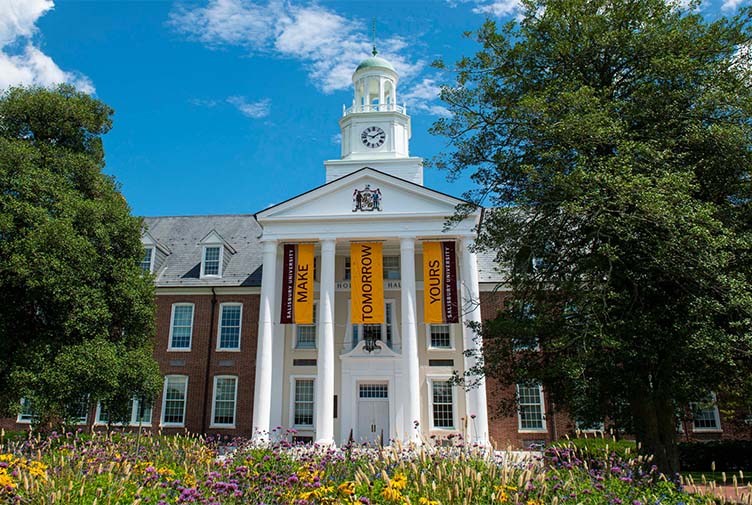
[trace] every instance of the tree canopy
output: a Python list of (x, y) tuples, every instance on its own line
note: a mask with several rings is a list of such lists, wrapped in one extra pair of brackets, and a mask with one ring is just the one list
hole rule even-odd
[(132, 215), (114, 180), (102, 172), (105, 162), (101, 136), (110, 130), (113, 110), (101, 102), (64, 84), (53, 90), (38, 88), (10, 88), (0, 98), (0, 413), (17, 413), (21, 397), (31, 400), (37, 423), (51, 423), (76, 417), (82, 402), (104, 401), (112, 405), (113, 419), (123, 419), (127, 401), (136, 396), (152, 399), (161, 386), (160, 373), (152, 355), (155, 305), (153, 280), (138, 267), (144, 253), (140, 238), (142, 221)]
[(435, 123), (433, 132), (448, 137), (452, 148), (435, 162), (455, 174), (469, 170), (478, 186), (468, 197), (489, 208), (479, 231), (478, 247), (495, 251), (512, 295), (498, 317), (483, 324), (484, 360), (475, 372), (497, 378), (503, 383), (543, 383), (550, 403), (587, 422), (607, 418), (617, 427), (634, 433), (664, 472), (679, 470), (675, 444), (677, 415), (689, 401), (700, 401), (712, 393), (751, 397), (749, 377), (752, 372), (752, 185), (752, 75), (749, 57), (750, 9), (743, 9), (734, 19), (705, 20), (696, 7), (663, 0), (526, 0), (523, 18), (500, 27), (488, 20), (474, 35), (481, 49), (458, 63), (456, 84), (444, 87), (441, 95), (452, 115)]

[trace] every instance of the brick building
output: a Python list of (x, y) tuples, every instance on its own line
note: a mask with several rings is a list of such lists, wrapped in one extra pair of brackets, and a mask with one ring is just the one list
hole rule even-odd
[[(255, 214), (145, 218), (143, 268), (155, 275), (157, 299), (157, 329), (155, 353), (165, 380), (163, 394), (152, 402), (133, 401), (130, 425), (179, 431), (265, 437), (279, 426), (294, 428), (299, 439), (342, 445), (351, 437), (360, 442), (462, 434), (474, 442), (518, 446), (547, 441), (575, 432), (575, 424), (563, 414), (552, 414), (542, 387), (525, 385), (501, 389), (492, 384), (465, 391), (451, 384), (450, 378), (474, 364), (463, 352), (476, 346), (475, 336), (465, 323), (493, 317), (502, 305), (504, 293), (496, 290), (501, 279), (492, 257), (471, 251), (480, 208), (447, 230), (445, 222), (462, 200), (424, 187), (422, 159), (409, 155), (410, 119), (404, 106), (397, 105), (397, 73), (388, 61), (375, 56), (362, 62), (353, 75), (354, 99), (339, 121), (342, 134), (341, 159), (325, 161), (326, 184)], [(312, 319), (306, 324), (283, 324), (289, 246), (311, 244), (313, 259)], [(356, 290), (364, 290), (366, 267), (352, 258), (353, 245), (378, 243), (381, 271), (376, 288), (383, 297), (383, 320), (367, 325), (354, 320)], [(426, 290), (434, 282), (427, 257), (441, 243), (443, 311), (438, 322), (428, 317)], [(724, 436), (717, 407), (700, 408), (691, 431), (714, 436)], [(99, 405), (81, 411), (81, 424), (106, 425), (108, 412)], [(517, 394), (520, 404), (517, 416), (496, 415), (497, 399)], [(18, 419), (2, 421), (5, 428), (18, 429), (31, 422), (32, 405), (25, 405)]]

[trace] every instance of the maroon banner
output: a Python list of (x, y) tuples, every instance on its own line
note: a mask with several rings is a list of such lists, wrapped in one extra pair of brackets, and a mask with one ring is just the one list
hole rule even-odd
[(283, 263), (281, 316), (280, 321), (283, 324), (293, 324), (294, 320), (294, 299), (295, 277), (297, 258), (296, 244), (284, 244)]
[(459, 319), (457, 285), (456, 260), (455, 243), (451, 241), (445, 241), (440, 243), (442, 248), (443, 271), (444, 287), (443, 300), (445, 320), (446, 323), (458, 323)]

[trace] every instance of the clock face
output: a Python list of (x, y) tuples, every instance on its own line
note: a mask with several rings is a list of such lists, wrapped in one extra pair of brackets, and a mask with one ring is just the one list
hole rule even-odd
[(386, 136), (384, 130), (379, 127), (375, 126), (370, 126), (363, 131), (361, 135), (361, 140), (364, 145), (370, 148), (376, 148), (381, 146), (384, 144)]

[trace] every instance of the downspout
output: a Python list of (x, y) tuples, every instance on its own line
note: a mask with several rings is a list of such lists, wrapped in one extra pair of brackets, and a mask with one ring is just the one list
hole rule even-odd
[(212, 294), (210, 320), (210, 326), (207, 350), (206, 366), (205, 370), (204, 399), (202, 411), (201, 433), (205, 435), (207, 431), (206, 428), (206, 424), (207, 410), (209, 398), (208, 396), (210, 384), (210, 371), (212, 351), (212, 347), (214, 336), (214, 318), (216, 310), (217, 298), (215, 288), (211, 287)]

